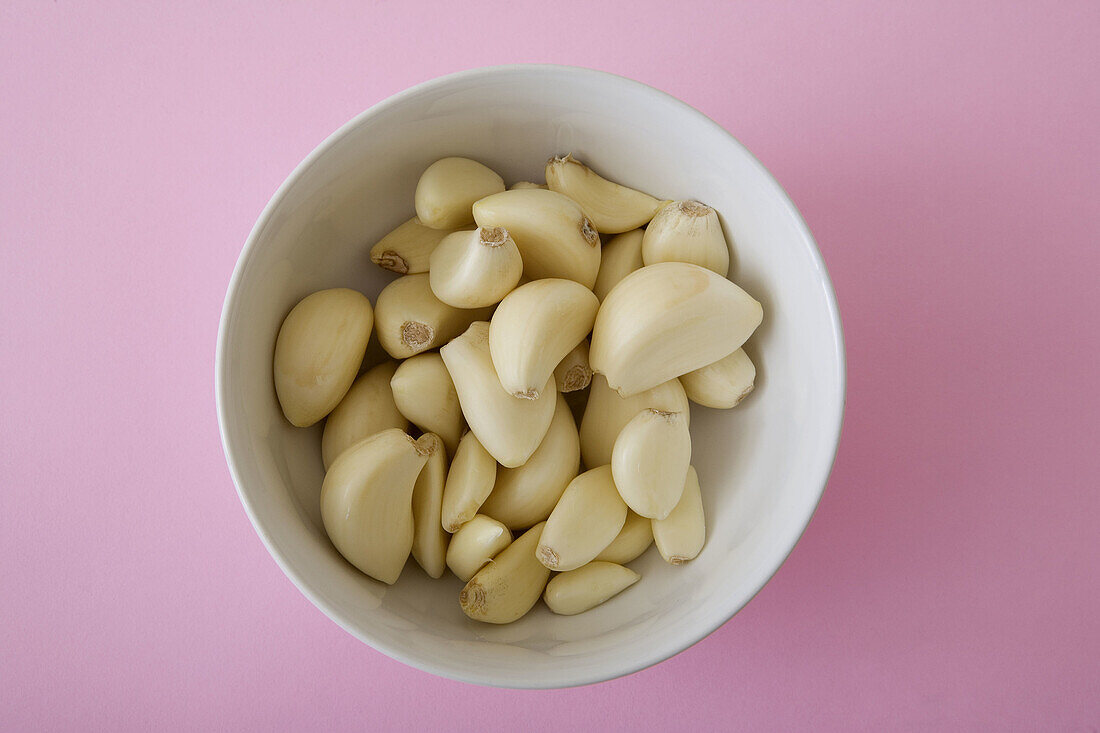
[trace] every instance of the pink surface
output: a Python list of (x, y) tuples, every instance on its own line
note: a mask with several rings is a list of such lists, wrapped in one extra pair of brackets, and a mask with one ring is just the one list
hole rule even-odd
[[(500, 2), (443, 12), (426, 3), (170, 4), (65, 2), (0, 3), (0, 619), (0, 729), (282, 729), (323, 728), (524, 729), (1094, 729), (1100, 721), (1100, 421), (1100, 285), (1100, 84), (1100, 4), (1087, 2), (760, 3)], [(850, 371), (846, 425), (834, 476), (806, 536), (776, 577), (741, 614), (699, 645), (658, 667), (600, 686), (547, 693), (488, 690), (438, 679), (396, 663), (352, 639), (308, 603), (270, 559), (239, 506), (220, 447), (213, 400), (213, 359), (220, 306), (236, 257), (258, 213), (280, 182), (317, 143), (356, 112), (410, 85), (460, 68), (519, 61), (570, 63), (618, 72), (664, 89), (711, 115), (748, 145), (785, 185), (817, 237), (835, 282), (845, 323)]]

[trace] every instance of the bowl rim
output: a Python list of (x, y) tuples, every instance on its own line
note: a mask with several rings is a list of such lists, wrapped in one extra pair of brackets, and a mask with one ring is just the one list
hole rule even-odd
[[(215, 400), (222, 447), (237, 494), (256, 533), (281, 570), (310, 602), (353, 637), (391, 658), (409, 666), (444, 678), (483, 686), (513, 689), (555, 689), (582, 686), (624, 677), (660, 663), (696, 645), (740, 612), (773, 578), (803, 536), (821, 500), (837, 456), (846, 405), (846, 359), (842, 326), (835, 290), (818, 246), (802, 215), (785, 190), (753, 153), (724, 127), (699, 110), (668, 93), (647, 84), (613, 73), (577, 66), (550, 64), (507, 64), (466, 69), (421, 82), (388, 97), (357, 114), (318, 144), (292, 171), (273, 194), (250, 231), (230, 278), (220, 317), (215, 358)], [(434, 664), (431, 659), (411, 656), (399, 647), (370, 638), (352, 625), (351, 621), (329, 605), (281, 552), (257, 516), (251, 501), (243, 489), (238, 466), (228, 447), (226, 378), (229, 316), (236, 310), (240, 279), (256, 248), (257, 241), (290, 189), (317, 160), (366, 119), (419, 94), (460, 81), (467, 81), (485, 77), (531, 72), (562, 73), (605, 80), (633, 88), (704, 122), (741, 149), (760, 173), (772, 180), (793, 216), (813, 262), (821, 276), (829, 316), (833, 329), (839, 396), (831, 424), (832, 456), (817, 469), (819, 486), (816, 499), (805, 512), (793, 543), (750, 594), (717, 614), (714, 621), (700, 626), (688, 643), (673, 651), (656, 650), (623, 667), (585, 673), (570, 681), (549, 680), (520, 683), (470, 669), (461, 670)]]

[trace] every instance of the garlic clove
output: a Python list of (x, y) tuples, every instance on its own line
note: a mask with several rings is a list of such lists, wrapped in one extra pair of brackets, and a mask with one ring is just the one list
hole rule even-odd
[(727, 356), (709, 365), (683, 375), (680, 380), (690, 400), (698, 404), (713, 408), (726, 409), (736, 406), (753, 390), (756, 371), (755, 367), (745, 352), (739, 348)]
[(628, 509), (614, 483), (610, 466), (602, 466), (583, 473), (570, 482), (548, 518), (536, 553), (539, 561), (549, 569), (563, 571), (575, 569), (591, 561), (613, 541), (623, 527)]
[(471, 430), (463, 436), (454, 455), (447, 477), (443, 498), (441, 520), (442, 528), (453, 533), (474, 517), (494, 487), (498, 471), (496, 462), (478, 440)]
[(533, 399), (539, 397), (539, 390), (553, 375), (558, 363), (590, 333), (600, 302), (587, 287), (571, 280), (551, 278), (533, 281), (512, 291), (503, 299), (493, 315), (489, 329), (489, 345), (494, 367), (505, 390), (518, 398)]
[(600, 267), (593, 289), (594, 293), (602, 302), (613, 287), (629, 274), (643, 267), (642, 250), (643, 230), (637, 229), (613, 236), (602, 248)]
[(611, 465), (615, 484), (623, 500), (630, 509), (644, 517), (663, 519), (673, 510), (680, 498), (691, 457), (691, 440), (686, 419), (682, 413), (647, 409), (640, 412), (620, 432), (615, 442)]
[(412, 497), (414, 536), (411, 552), (413, 557), (431, 578), (440, 578), (445, 570), (449, 536), (441, 525), (441, 510), (445, 480), (448, 472), (446, 453), (442, 438), (432, 433), (426, 433), (417, 440), (417, 444), (427, 453), (427, 461), (415, 482)]
[(548, 185), (527, 181), (518, 181), (510, 186), (508, 190), (538, 189), (547, 189)]
[(598, 231), (602, 233), (620, 233), (643, 226), (652, 219), (662, 205), (661, 201), (649, 195), (603, 178), (569, 154), (564, 157), (556, 157), (549, 160), (546, 167), (546, 179), (550, 190), (562, 193), (577, 202)]
[(402, 362), (395, 370), (389, 384), (393, 400), (400, 413), (421, 430), (439, 435), (445, 443), (449, 455), (455, 455), (465, 424), (456, 390), (449, 373), (439, 354), (434, 351), (414, 356)]
[(392, 358), (403, 359), (441, 346), (460, 334), (474, 321), (487, 319), (492, 312), (492, 308), (459, 309), (442, 302), (433, 294), (427, 273), (400, 277), (387, 285), (377, 297), (375, 312), (377, 333), (382, 346)]
[(408, 428), (408, 421), (397, 408), (389, 383), (398, 365), (393, 361), (385, 361), (356, 378), (348, 392), (325, 421), (321, 444), (323, 463), (326, 471), (342, 451), (361, 440), (385, 429), (398, 428), (404, 431)]
[(503, 179), (488, 167), (467, 158), (449, 157), (437, 161), (428, 167), (420, 177), (415, 191), (414, 200), (417, 216), (425, 226), (438, 229), (453, 229), (473, 222), (472, 205), (479, 199), (505, 190)]
[(477, 308), (491, 306), (497, 303), (516, 287), (522, 273), (523, 263), (515, 243), (505, 229), (498, 227), (481, 227), (471, 232), (457, 232), (446, 237), (431, 255), (429, 280), (432, 291), (440, 301), (457, 308)]
[(579, 568), (561, 573), (550, 580), (543, 595), (544, 600), (552, 612), (562, 615), (575, 615), (591, 609), (605, 602), (637, 582), (642, 577), (636, 572), (613, 562), (593, 561)]
[(401, 274), (414, 274), (428, 272), (430, 255), (441, 241), (455, 230), (449, 229), (433, 229), (422, 224), (415, 216), (396, 228), (376, 243), (370, 250), (371, 261), (380, 267)]
[(491, 492), (481, 506), (481, 512), (498, 520), (511, 529), (519, 529), (531, 526), (548, 518), (570, 481), (578, 475), (580, 457), (580, 446), (576, 426), (565, 400), (560, 394), (556, 399), (555, 411), (550, 427), (538, 448), (523, 465), (512, 468), (501, 468), (496, 473), (496, 480)]
[(630, 562), (643, 554), (653, 542), (652, 525), (652, 520), (637, 514), (632, 511), (628, 511), (627, 519), (615, 540), (596, 557), (596, 561), (605, 561), (622, 565)]
[(694, 467), (689, 467), (682, 495), (674, 510), (665, 518), (652, 520), (652, 530), (655, 543), (662, 557), (671, 564), (679, 565), (696, 557), (704, 545), (706, 536), (704, 514), (698, 477)]
[(641, 411), (648, 408), (672, 412), (681, 412), (690, 425), (689, 403), (683, 387), (677, 379), (672, 379), (651, 389), (626, 398), (622, 397), (610, 387), (603, 375), (594, 374), (589, 391), (588, 400), (580, 424), (579, 436), (583, 461), (586, 467), (594, 467), (611, 463), (614, 443), (623, 427)]
[(610, 386), (624, 396), (633, 395), (723, 358), (741, 346), (762, 321), (762, 305), (731, 282), (711, 271), (694, 264), (667, 262), (646, 266), (628, 275), (606, 297), (598, 313), (591, 338), (590, 363), (595, 372), (604, 374)]
[(440, 354), (453, 380), (462, 410), (471, 430), (487, 451), (504, 467), (515, 467), (524, 464), (536, 450), (547, 432), (555, 412), (556, 388), (551, 374), (535, 399), (518, 399), (503, 388), (492, 361), (489, 345), (489, 323), (481, 321), (472, 324), (464, 333), (441, 348)]
[(380, 432), (357, 443), (340, 454), (325, 475), (320, 498), (322, 517), (325, 529), (336, 549), (351, 563), (367, 575), (388, 584), (396, 582), (411, 551), (414, 535), (412, 505), (412, 496), (417, 478), (428, 459), (428, 451), (401, 430), (395, 428)]
[(274, 382), (279, 403), (288, 421), (298, 427), (307, 427), (321, 420), (339, 404), (355, 380), (364, 356), (374, 320), (370, 301), (358, 291), (342, 288), (318, 291), (306, 297), (294, 306), (281, 325), (276, 341), (273, 363)]
[(642, 255), (645, 266), (663, 262), (682, 262), (695, 264), (708, 269), (723, 277), (728, 276), (730, 253), (716, 210), (696, 201), (672, 201), (658, 212), (645, 230), (642, 246)]
[(482, 567), (513, 542), (511, 532), (501, 523), (487, 516), (478, 514), (460, 527), (451, 538), (446, 555), (446, 564), (457, 577), (465, 582), (469, 581)]
[(588, 362), (589, 344), (586, 338), (581, 342), (561, 360), (553, 372), (559, 391), (563, 393), (573, 392), (587, 388), (592, 381), (592, 372)]
[(577, 203), (562, 194), (543, 189), (519, 189), (496, 194), (477, 201), (473, 207), (474, 218), (479, 226), (502, 227), (508, 230), (518, 247), (523, 261), (525, 275), (534, 280), (545, 278), (561, 278), (573, 280), (591, 288), (595, 282), (600, 262), (600, 240), (598, 234)]
[(546, 585), (550, 571), (535, 558), (535, 550), (545, 525), (541, 522), (516, 539), (498, 554), (473, 577), (460, 592), (459, 601), (463, 612), (471, 619), (488, 623), (505, 624), (517, 620), (527, 613), (537, 602)]

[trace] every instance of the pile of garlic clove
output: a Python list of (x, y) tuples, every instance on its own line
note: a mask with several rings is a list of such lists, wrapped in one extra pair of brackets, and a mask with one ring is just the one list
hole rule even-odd
[[(591, 609), (638, 582), (640, 574), (626, 567), (655, 544), (664, 561), (677, 566), (698, 556), (706, 537), (699, 480), (692, 461), (689, 401), (712, 408), (734, 408), (753, 388), (756, 368), (741, 347), (762, 321), (762, 305), (728, 279), (730, 252), (716, 211), (697, 201), (665, 201), (607, 180), (568, 154), (548, 161), (545, 185), (520, 181), (507, 190), (500, 175), (474, 160), (445, 157), (422, 174), (415, 193), (416, 215), (379, 241), (369, 252), (374, 264), (401, 275), (382, 290), (373, 306), (363, 294), (344, 288), (313, 293), (294, 306), (279, 330), (274, 355), (274, 383), (286, 419), (300, 428), (325, 420), (321, 449), (326, 472), (319, 497), (325, 530), (338, 552), (360, 571), (389, 585), (397, 581), (410, 555), (434, 579), (450, 570), (465, 583), (458, 600), (470, 619), (499, 625), (520, 619), (542, 598), (553, 613), (572, 615)], [(372, 332), (391, 360), (360, 372)]]

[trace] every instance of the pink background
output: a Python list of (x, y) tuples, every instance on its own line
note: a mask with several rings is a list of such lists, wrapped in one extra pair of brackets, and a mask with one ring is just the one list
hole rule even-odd
[[(0, 728), (173, 729), (599, 729), (1095, 729), (1100, 722), (1100, 381), (1100, 83), (1100, 3), (1080, 2), (593, 3), (508, 0), (443, 11), (425, 2), (259, 3), (89, 3), (8, 1), (0, 4), (0, 716)], [(410, 85), (461, 68), (520, 61), (572, 63), (618, 72), (667, 90), (715, 118), (754, 151), (788, 190), (817, 237), (837, 287), (846, 332), (850, 371), (845, 433), (829, 488), (800, 546), (754, 602), (711, 637), (672, 660), (625, 679), (581, 689), (538, 693), (483, 689), (438, 679), (390, 660), (346, 635), (301, 596), (266, 553), (239, 504), (221, 452), (213, 400), (213, 359), (220, 306), (236, 257), (257, 215), (280, 182), (315, 145), (356, 112)]]

